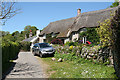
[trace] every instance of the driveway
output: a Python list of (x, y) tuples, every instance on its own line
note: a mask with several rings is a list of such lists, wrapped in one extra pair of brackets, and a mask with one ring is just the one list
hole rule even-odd
[(18, 59), (14, 61), (16, 63), (12, 70), (10, 72), (6, 77), (7, 78), (47, 78), (48, 77), (45, 72), (46, 67), (45, 63), (44, 65), (41, 59), (36, 59), (40, 57), (32, 56), (34, 55), (30, 52), (20, 52), (18, 56)]

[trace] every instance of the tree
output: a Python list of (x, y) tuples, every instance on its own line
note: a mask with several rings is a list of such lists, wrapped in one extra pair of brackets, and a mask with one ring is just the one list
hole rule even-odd
[(11, 34), (7, 31), (0, 31), (0, 35), (1, 33), (0, 37), (4, 37), (6, 35)]
[(1, 21), (5, 20), (4, 21), (6, 20), (9, 19), (19, 13), (20, 13), (20, 9), (15, 8), (15, 2), (6, 2), (3, 0), (0, 2), (0, 11), (1, 9), (0, 14), (0, 20), (3, 20)]
[(32, 31), (32, 35), (35, 36), (36, 34), (36, 30), (38, 29), (34, 26), (29, 25), (24, 28), (25, 33), (27, 36), (28, 37), (29, 37), (30, 29)]
[(119, 4), (119, 0), (115, 0), (114, 4), (113, 2), (112, 5), (109, 7), (114, 8), (112, 7), (117, 7)]
[(110, 27), (112, 30), (112, 36), (110, 37), (111, 39), (111, 45), (112, 45), (111, 49), (113, 54), (114, 68), (116, 72), (116, 74), (118, 77), (119, 79), (120, 77), (120, 9), (119, 7), (117, 11), (116, 11), (115, 15), (111, 21), (111, 23)]
[(12, 33), (12, 36), (18, 36), (20, 34), (18, 33), (20, 32), (16, 31)]

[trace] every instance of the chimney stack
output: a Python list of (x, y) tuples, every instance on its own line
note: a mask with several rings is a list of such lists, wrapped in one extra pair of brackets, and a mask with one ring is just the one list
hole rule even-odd
[(77, 9), (77, 15), (80, 15), (81, 13), (81, 9), (79, 9), (81, 8)]

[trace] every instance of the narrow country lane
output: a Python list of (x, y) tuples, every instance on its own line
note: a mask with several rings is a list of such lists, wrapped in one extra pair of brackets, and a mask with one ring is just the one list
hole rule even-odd
[(11, 69), (11, 72), (5, 77), (8, 78), (47, 78), (47, 74), (46, 76), (44, 68), (43, 66), (45, 65), (41, 62), (43, 61), (39, 61), (42, 59), (36, 59), (39, 57), (33, 56), (34, 55), (30, 52), (20, 52), (18, 56), (18, 59), (13, 62), (17, 62), (16, 63), (14, 67), (12, 71)]

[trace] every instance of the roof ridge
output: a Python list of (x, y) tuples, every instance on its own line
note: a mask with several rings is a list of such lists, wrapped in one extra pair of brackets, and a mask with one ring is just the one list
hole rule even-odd
[(66, 20), (74, 18), (77, 18), (75, 17), (70, 17), (72, 18), (63, 19), (51, 22), (49, 23), (53, 23)]
[(91, 14), (96, 13), (103, 12), (107, 10), (111, 10), (119, 7), (112, 7), (114, 8), (109, 8), (98, 10), (86, 12), (85, 12), (80, 15)]

